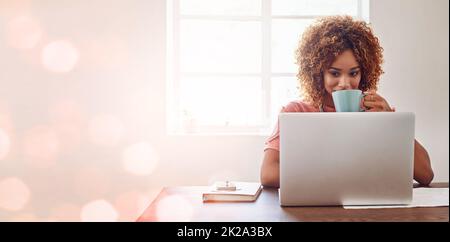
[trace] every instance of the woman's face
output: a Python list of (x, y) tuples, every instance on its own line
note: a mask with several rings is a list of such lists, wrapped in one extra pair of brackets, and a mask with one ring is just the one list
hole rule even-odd
[(341, 54), (337, 57), (328, 69), (324, 71), (324, 85), (326, 90), (330, 95), (333, 91), (340, 90), (358, 89), (361, 78), (361, 68), (356, 60), (355, 56), (351, 50), (346, 50)]

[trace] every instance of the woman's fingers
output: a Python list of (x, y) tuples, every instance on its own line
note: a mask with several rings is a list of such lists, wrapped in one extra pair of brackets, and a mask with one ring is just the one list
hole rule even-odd
[(383, 102), (364, 102), (364, 105), (367, 109), (367, 111), (380, 111), (378, 112), (385, 111), (395, 111), (388, 106), (388, 105)]
[(368, 91), (364, 93), (363, 105), (368, 109), (365, 111), (371, 112), (390, 111), (392, 111), (385, 99), (379, 95), (374, 91)]
[(383, 103), (377, 102), (364, 102), (363, 106), (364, 105), (368, 110), (376, 110), (383, 111), (384, 109), (383, 105), (381, 104)]
[(368, 108), (372, 108), (376, 106), (377, 104), (377, 102), (371, 101), (364, 101), (363, 105)]
[(382, 98), (377, 94), (372, 92), (366, 92), (364, 98), (364, 100), (370, 102), (377, 101), (381, 101)]

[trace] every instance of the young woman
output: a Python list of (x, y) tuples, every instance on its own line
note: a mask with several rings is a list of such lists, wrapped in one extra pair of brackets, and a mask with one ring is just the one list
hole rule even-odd
[[(381, 66), (383, 60), (382, 49), (377, 38), (368, 24), (363, 21), (359, 21), (347, 16), (332, 16), (319, 19), (304, 31), (296, 53), (297, 63), (299, 67), (297, 77), (302, 88), (303, 100), (291, 102), (282, 108), (281, 112), (335, 112), (334, 106), (331, 94), (334, 90), (360, 89), (366, 94), (363, 100), (363, 105), (366, 112), (390, 112), (395, 111), (383, 97), (376, 92), (379, 79), (383, 72)], [(261, 183), (265, 186), (279, 187), (279, 129), (277, 124), (273, 133), (265, 142), (264, 157), (261, 168)], [(427, 150), (415, 139), (414, 156), (414, 179), (424, 185), (428, 185), (434, 177)]]

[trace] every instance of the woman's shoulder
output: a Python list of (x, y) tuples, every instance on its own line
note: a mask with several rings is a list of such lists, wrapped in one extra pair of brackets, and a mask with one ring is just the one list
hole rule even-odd
[(300, 100), (296, 100), (290, 102), (282, 108), (281, 112), (319, 112), (320, 110), (311, 104)]

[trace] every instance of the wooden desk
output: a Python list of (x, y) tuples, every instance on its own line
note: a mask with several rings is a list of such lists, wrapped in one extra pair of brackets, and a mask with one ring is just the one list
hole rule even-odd
[[(157, 209), (161, 209), (158, 214), (176, 213), (178, 206), (185, 207), (181, 211), (187, 217), (188, 221), (197, 222), (219, 221), (224, 222), (266, 222), (289, 221), (442, 221), (449, 222), (449, 207), (417, 208), (401, 208), (357, 210), (348, 210), (341, 207), (281, 207), (278, 202), (278, 190), (265, 188), (260, 195), (256, 202), (222, 203), (202, 203), (202, 192), (206, 191), (207, 187), (199, 186), (195, 187), (174, 187), (164, 188), (158, 196), (137, 220), (138, 222), (153, 221), (159, 221), (157, 214)], [(436, 183), (430, 187), (448, 187), (448, 183)], [(172, 200), (165, 199), (172, 195), (176, 195), (176, 199)], [(164, 199), (163, 205), (159, 206)]]

